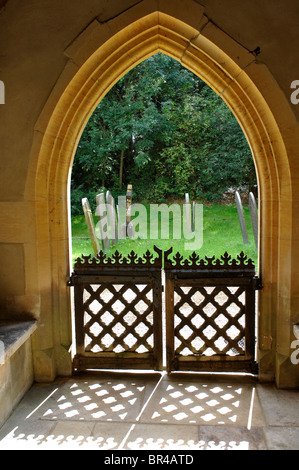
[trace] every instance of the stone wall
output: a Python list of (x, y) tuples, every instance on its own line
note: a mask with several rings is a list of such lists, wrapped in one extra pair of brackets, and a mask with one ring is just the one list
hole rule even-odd
[(0, 309), (2, 318), (35, 318), (39, 323), (33, 338), (34, 379), (41, 381), (53, 380), (56, 376), (71, 374), (70, 344), (72, 340), (70, 300), (66, 282), (69, 274), (68, 179), (76, 144), (91, 112), (101, 98), (120, 77), (136, 64), (158, 50), (170, 54), (200, 76), (221, 95), (239, 119), (253, 151), (259, 177), (261, 214), (260, 229), (260, 270), (264, 286), (260, 299), (259, 326), (259, 356), (261, 379), (274, 380), (281, 387), (299, 386), (299, 372), (290, 362), (290, 345), (293, 339), (293, 324), (299, 323), (299, 269), (296, 263), (299, 252), (299, 173), (297, 153), (299, 146), (299, 106), (291, 102), (291, 83), (298, 78), (297, 52), (299, 48), (298, 20), (299, 6), (297, 0), (266, 2), (258, 0), (227, 0), (223, 3), (216, 0), (111, 0), (43, 0), (8, 0), (0, 10), (0, 79), (5, 85), (5, 104), (0, 106), (0, 257)]
[(4, 422), (22, 398), (25, 393), (31, 386), (34, 379), (31, 340), (31, 335), (36, 327), (35, 322), (1, 322), (0, 325), (0, 413), (0, 427)]

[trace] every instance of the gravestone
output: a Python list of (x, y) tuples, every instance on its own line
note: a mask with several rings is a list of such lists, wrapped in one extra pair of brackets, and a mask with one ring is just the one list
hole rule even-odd
[(251, 218), (252, 225), (256, 250), (258, 247), (258, 216), (256, 202), (255, 198), (252, 192), (250, 192), (249, 195), (249, 203)]
[(249, 242), (248, 234), (245, 220), (243, 208), (241, 199), (240, 195), (238, 191), (236, 191), (235, 196), (236, 203), (239, 219), (244, 244), (248, 244)]
[(192, 232), (192, 225), (191, 210), (191, 206), (188, 193), (186, 193), (185, 196), (185, 205), (186, 223), (187, 231), (190, 232)]
[(107, 207), (106, 208), (104, 193), (99, 193), (96, 197), (96, 203), (97, 205), (96, 214), (99, 218), (98, 225), (100, 232), (100, 237), (102, 244), (102, 250), (104, 251), (109, 249), (110, 247), (109, 234), (108, 230), (108, 226)]
[(130, 238), (134, 237), (134, 225), (131, 220), (131, 210), (133, 193), (132, 190), (132, 185), (128, 184), (127, 188), (126, 197), (126, 220), (122, 227), (121, 231), (121, 235), (124, 239), (123, 235), (127, 236)]
[(110, 191), (107, 191), (106, 195), (106, 199), (108, 215), (110, 223), (110, 232), (112, 246), (116, 244), (118, 240), (118, 220), (115, 207), (115, 202), (113, 197)]
[(92, 244), (93, 250), (95, 255), (97, 255), (100, 250), (100, 246), (96, 235), (96, 232), (93, 218), (89, 202), (87, 198), (83, 198), (81, 202), (82, 202), (82, 205), (84, 214), (88, 229), (90, 238)]
[(118, 199), (118, 203), (116, 207), (117, 213), (118, 224), (118, 228), (119, 232), (118, 233), (118, 238), (121, 239), (125, 239), (127, 235), (126, 234), (126, 196), (119, 196)]
[(128, 225), (131, 221), (131, 214), (132, 196), (132, 186), (130, 183), (127, 187), (126, 200), (126, 224)]

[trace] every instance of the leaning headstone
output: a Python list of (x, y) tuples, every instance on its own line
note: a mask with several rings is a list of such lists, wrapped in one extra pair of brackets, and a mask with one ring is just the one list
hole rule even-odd
[(239, 220), (241, 228), (243, 240), (244, 244), (248, 244), (249, 242), (248, 234), (245, 220), (242, 203), (239, 192), (237, 191), (236, 190), (235, 196), (237, 209), (238, 211)]
[(252, 192), (250, 192), (249, 195), (249, 203), (251, 218), (252, 225), (256, 250), (258, 247), (258, 216), (256, 202), (255, 198)]
[(133, 237), (134, 239), (135, 233), (135, 227), (133, 222), (132, 221), (128, 223), (127, 228), (127, 236), (132, 239)]
[(118, 199), (117, 209), (118, 229), (118, 239), (126, 239), (127, 234), (126, 229), (126, 196), (119, 196)]
[(102, 250), (104, 251), (109, 249), (110, 247), (109, 234), (108, 230), (108, 226), (107, 207), (106, 208), (104, 193), (101, 193), (96, 196), (96, 206), (97, 204), (96, 215), (99, 217), (98, 226), (100, 230), (100, 237), (102, 244)]
[(187, 192), (185, 195), (185, 208), (186, 220), (186, 224), (188, 232), (192, 232), (192, 227), (191, 210), (191, 206), (189, 198), (189, 194)]
[(131, 214), (132, 196), (132, 186), (130, 183), (127, 187), (126, 200), (126, 224), (128, 225), (131, 221)]
[(110, 223), (110, 234), (112, 246), (116, 244), (118, 240), (118, 220), (115, 207), (115, 202), (113, 197), (109, 190), (108, 192), (107, 190), (106, 197), (108, 215)]
[(133, 196), (133, 188), (131, 184), (128, 184), (127, 188), (126, 199), (126, 234), (129, 238), (133, 238), (134, 236), (134, 225), (131, 219), (132, 200)]
[(92, 213), (89, 202), (87, 198), (83, 198), (81, 202), (82, 202), (83, 211), (84, 213), (92, 245), (95, 256), (97, 255), (100, 250), (100, 246), (96, 235), (95, 227), (93, 218)]
[[(133, 222), (131, 220), (131, 216), (132, 200), (133, 194), (132, 185), (128, 183), (127, 190), (127, 191), (125, 199), (125, 222), (122, 223), (120, 227), (120, 238), (127, 238), (125, 237), (133, 238), (135, 233), (134, 226)], [(119, 203), (118, 207), (119, 217), (119, 222), (121, 216), (123, 207), (122, 206), (123, 197), (119, 197), (121, 198), (118, 198)]]

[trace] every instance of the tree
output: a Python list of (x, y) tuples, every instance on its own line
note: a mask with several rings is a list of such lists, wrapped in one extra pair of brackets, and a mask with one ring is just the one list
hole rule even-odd
[(110, 188), (116, 198), (119, 193), (124, 194), (126, 183), (133, 183), (135, 197), (156, 202), (160, 202), (168, 198), (180, 198), (188, 191), (192, 197), (217, 200), (228, 187), (233, 186), (255, 184), (255, 171), (250, 150), (242, 131), (234, 116), (226, 105), (204, 82), (173, 59), (163, 54), (156, 54), (138, 65), (122, 78), (107, 94), (96, 109), (83, 132), (76, 154), (72, 174), (72, 198), (74, 207), (81, 207), (78, 203), (82, 195), (87, 196), (97, 192), (102, 187)]

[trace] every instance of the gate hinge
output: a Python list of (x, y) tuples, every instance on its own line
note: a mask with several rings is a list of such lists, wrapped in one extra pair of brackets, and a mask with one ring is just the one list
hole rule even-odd
[(67, 281), (67, 286), (73, 286), (75, 285), (74, 280), (74, 274), (72, 274)]
[(252, 374), (257, 375), (259, 371), (258, 363), (257, 362), (253, 362), (251, 366), (251, 370)]
[(261, 277), (255, 276), (253, 279), (253, 286), (255, 290), (262, 290), (263, 288), (262, 281)]

